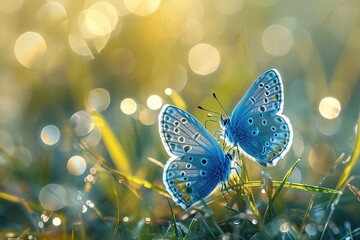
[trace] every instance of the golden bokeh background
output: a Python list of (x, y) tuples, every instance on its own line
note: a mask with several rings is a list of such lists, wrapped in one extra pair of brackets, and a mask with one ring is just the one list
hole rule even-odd
[[(358, 130), (357, 119), (359, 115), (360, 89), (360, 2), (347, 0), (343, 1), (227, 0), (194, 1), (158, 0), (98, 0), (81, 1), (59, 0), (0, 0), (0, 157), (0, 191), (39, 204), (49, 212), (80, 204), (84, 215), (98, 204), (98, 210), (105, 216), (113, 216), (114, 206), (106, 207), (102, 195), (111, 190), (92, 190), (86, 197), (82, 195), (84, 185), (89, 182), (96, 184), (96, 161), (84, 155), (80, 141), (105, 158), (110, 167), (114, 165), (102, 139), (104, 133), (94, 121), (91, 111), (102, 113), (130, 162), (129, 170), (132, 175), (162, 187), (162, 169), (148, 161), (149, 156), (164, 164), (168, 158), (158, 135), (157, 116), (162, 106), (167, 103), (178, 105), (191, 113), (203, 123), (208, 119), (205, 112), (197, 109), (197, 105), (223, 113), (211, 94), (215, 92), (229, 114), (256, 78), (271, 67), (279, 70), (284, 83), (285, 97), (284, 114), (288, 116), (294, 128), (293, 147), (275, 168), (264, 168), (248, 160), (250, 179), (261, 180), (261, 171), (265, 171), (279, 181), (298, 158), (303, 158), (289, 179), (294, 182), (317, 185), (341, 153), (351, 155)], [(138, 187), (143, 199), (134, 201), (126, 189), (121, 190), (125, 196), (122, 204), (131, 210), (136, 206), (142, 206), (134, 218), (125, 209), (122, 213), (123, 223), (143, 219), (146, 225), (156, 217), (170, 219), (166, 199), (158, 193)], [(336, 217), (338, 222), (345, 221), (360, 227), (357, 221), (359, 208), (356, 197), (347, 190), (343, 207)], [(282, 197), (285, 209), (308, 203), (312, 193), (286, 189)], [(51, 220), (53, 229), (59, 229), (70, 214), (50, 217), (44, 212), (34, 229), (47, 229)], [(324, 185), (333, 189), (347, 162), (343, 161), (327, 179)], [(0, 222), (0, 232), (10, 229), (14, 232), (24, 230), (13, 227), (12, 223), (20, 221), (17, 217), (4, 218)], [(53, 191), (64, 193), (67, 199), (48, 196)], [(209, 131), (214, 132), (220, 126), (216, 123), (208, 122)], [(0, 215), (6, 215), (8, 202), (2, 198), (5, 205), (0, 208)], [(20, 226), (25, 229), (27, 221), (22, 218)], [(352, 175), (360, 174), (358, 165)], [(359, 187), (360, 181), (356, 180), (352, 183)], [(34, 210), (42, 213), (42, 208)]]

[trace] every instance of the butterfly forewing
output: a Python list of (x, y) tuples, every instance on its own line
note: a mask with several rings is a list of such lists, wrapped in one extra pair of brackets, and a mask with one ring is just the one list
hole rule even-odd
[(164, 145), (169, 155), (180, 156), (187, 153), (201, 153), (208, 152), (216, 155), (222, 153), (221, 147), (216, 147), (218, 144), (212, 135), (193, 117), (188, 113), (176, 107), (169, 105), (165, 105), (160, 113), (159, 118), (159, 128), (161, 137)]
[(283, 104), (283, 86), (282, 82), (281, 77), (277, 70), (272, 69), (262, 74), (255, 82), (254, 82), (245, 95), (240, 101), (234, 109), (232, 113), (232, 118), (236, 119), (240, 119), (242, 116), (260, 113), (267, 113), (274, 114), (282, 112)]

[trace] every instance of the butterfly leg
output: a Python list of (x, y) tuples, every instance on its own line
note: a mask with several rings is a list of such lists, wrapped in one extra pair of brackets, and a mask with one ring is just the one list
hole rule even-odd
[(217, 140), (219, 143), (219, 140), (222, 136), (222, 131), (218, 129), (216, 130), (215, 131), (213, 135)]
[(226, 193), (228, 193), (228, 189), (225, 182), (223, 182), (222, 185), (221, 192), (223, 196), (223, 197), (227, 204), (229, 204), (229, 202), (226, 197), (224, 193), (226, 190)]

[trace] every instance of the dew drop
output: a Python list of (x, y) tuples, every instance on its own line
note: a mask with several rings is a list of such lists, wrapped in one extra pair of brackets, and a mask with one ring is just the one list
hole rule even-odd
[(88, 208), (86, 205), (82, 205), (82, 213), (86, 213), (87, 212)]

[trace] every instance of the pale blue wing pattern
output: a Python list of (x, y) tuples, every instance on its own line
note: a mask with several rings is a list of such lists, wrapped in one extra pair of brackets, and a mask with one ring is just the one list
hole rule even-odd
[(252, 85), (245, 95), (236, 106), (232, 113), (231, 117), (223, 120), (222, 123), (224, 130), (224, 138), (234, 146), (239, 146), (244, 152), (263, 166), (275, 166), (280, 158), (281, 159), (291, 147), (293, 136), (292, 126), (288, 118), (282, 114), (284, 101), (283, 84), (279, 73), (275, 69), (271, 69), (260, 76)]
[(209, 195), (219, 183), (227, 180), (230, 172), (230, 157), (225, 154), (216, 140), (192, 115), (174, 106), (169, 105), (165, 105), (159, 115), (159, 128), (162, 141), (168, 153), (171, 157), (168, 161), (164, 168), (163, 177), (164, 184), (175, 202), (183, 208), (187, 208), (197, 201)]
[(258, 113), (268, 113), (272, 114), (281, 113), (283, 108), (283, 101), (284, 97), (282, 80), (280, 75), (276, 69), (272, 69), (267, 71), (258, 77), (241, 100), (239, 102), (234, 109), (232, 113), (231, 118), (237, 120), (241, 118), (245, 115), (250, 115)]
[(238, 134), (238, 138), (237, 143), (243, 150), (260, 164), (264, 166), (275, 166), (278, 160), (284, 156), (291, 146), (293, 135), (291, 125), (286, 116), (266, 114), (256, 114), (248, 117), (248, 118), (238, 122), (234, 129), (242, 129)]
[(215, 139), (192, 115), (181, 109), (171, 105), (165, 105), (162, 109), (159, 115), (159, 130), (161, 138), (165, 148), (170, 156), (180, 156), (187, 153), (194, 153), (198, 154), (203, 153), (212, 154), (217, 156), (223, 154), (223, 151)]

